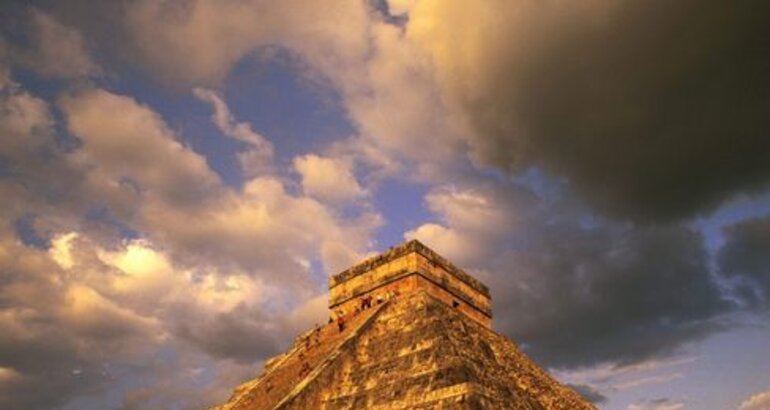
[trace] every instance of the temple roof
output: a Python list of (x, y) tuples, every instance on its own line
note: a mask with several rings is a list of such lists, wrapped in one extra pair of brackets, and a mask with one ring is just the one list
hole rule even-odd
[(380, 254), (371, 257), (329, 278), (329, 285), (330, 289), (359, 275), (375, 269), (380, 266), (413, 252), (417, 252), (435, 264), (442, 267), (458, 279), (477, 291), (488, 297), (490, 296), (488, 287), (478, 280), (465, 272), (461, 269), (416, 239), (414, 239), (396, 246)]

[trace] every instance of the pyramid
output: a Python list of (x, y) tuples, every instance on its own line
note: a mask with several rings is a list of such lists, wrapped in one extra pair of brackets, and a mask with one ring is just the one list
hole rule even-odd
[(366, 409), (525, 409), (529, 410), (562, 409), (596, 409), (575, 392), (560, 384), (519, 350), (513, 342), (492, 330), (491, 302), (488, 288), (418, 241), (409, 241), (382, 254), (366, 260), (330, 278), (330, 309), (335, 320), (327, 325), (310, 330), (298, 336), (289, 351), (267, 361), (262, 375), (237, 387), (228, 402), (211, 410)]

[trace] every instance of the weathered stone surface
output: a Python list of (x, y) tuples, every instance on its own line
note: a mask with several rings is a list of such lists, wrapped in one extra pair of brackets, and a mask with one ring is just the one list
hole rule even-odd
[(368, 259), (346, 270), (330, 279), (330, 309), (336, 312), (350, 313), (359, 305), (362, 297), (369, 296), (376, 299), (395, 293), (410, 293), (418, 290), (424, 290), (441, 300), (456, 307), (470, 318), (491, 328), (492, 317), (490, 293), (486, 286), (415, 239), (395, 247), (380, 255)]
[(489, 291), (486, 285), (466, 273), (446, 259), (417, 240), (412, 240), (391, 248), (387, 251), (379, 255), (367, 259), (330, 278), (329, 283), (331, 288), (341, 283), (346, 282), (354, 277), (375, 269), (379, 266), (415, 252), (421, 255), (426, 259), (431, 261), (435, 264), (440, 265), (449, 272), (456, 276), (483, 294), (489, 296)]
[[(345, 328), (342, 332), (333, 324), (300, 335), (288, 352), (269, 361), (262, 376), (238, 387), (229, 402), (214, 409), (222, 410), (273, 409), (277, 410), (322, 409), (334, 410), (361, 409), (391, 410), (396, 409), (459, 409), (578, 410), (595, 408), (576, 393), (558, 383), (521, 352), (513, 342), (491, 330), (486, 323), (475, 319), (427, 285), (417, 283), (405, 288), (411, 290), (345, 317)], [(348, 280), (364, 274), (349, 275)]]

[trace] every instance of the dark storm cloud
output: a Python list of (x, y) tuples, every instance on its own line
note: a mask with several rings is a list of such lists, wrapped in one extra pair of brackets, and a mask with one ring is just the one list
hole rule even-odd
[(731, 309), (708, 273), (706, 254), (701, 236), (689, 229), (675, 226), (632, 229), (602, 225), (585, 228), (580, 223), (535, 227), (524, 246), (501, 259), (493, 283), (497, 327), (525, 345), (527, 350), (546, 364), (559, 367), (571, 367), (596, 364), (601, 362), (630, 363), (675, 352), (686, 343), (704, 336), (720, 328), (718, 317)]
[[(531, 193), (514, 183), (472, 184), (472, 188), (430, 192), (427, 203), (441, 218), (440, 228), (426, 229), (431, 223), (413, 231), (413, 235), (470, 270), (484, 272), (478, 275), (492, 290), (495, 329), (511, 337), (543, 364), (559, 368), (575, 368), (603, 363), (625, 365), (675, 353), (688, 344), (731, 325), (724, 317), (737, 308), (727, 300), (709, 268), (709, 257), (702, 235), (681, 224), (635, 225), (595, 216), (562, 185), (551, 186), (546, 180), (535, 183), (544, 193), (534, 202)], [(514, 215), (518, 217), (501, 219), (500, 215)], [(490, 226), (494, 229), (479, 230), (478, 226)]]
[(725, 229), (727, 239), (726, 243), (720, 251), (718, 257), (719, 271), (726, 277), (734, 281), (736, 296), (750, 308), (759, 309), (770, 309), (770, 217), (744, 220)]
[[(712, 209), (735, 192), (761, 190), (770, 181), (770, 24), (770, 3), (763, 1), (651, 1), (550, 2), (546, 3), (492, 2), (501, 11), (485, 15), (512, 16), (509, 24), (477, 23), (488, 28), (478, 39), (481, 61), (465, 62), (462, 45), (473, 41), (474, 35), (458, 45), (454, 64), (474, 64), (473, 71), (449, 71), (450, 82), (478, 132), (472, 144), (483, 162), (515, 171), (535, 163), (567, 177), (589, 202), (610, 213), (643, 221), (676, 219)], [(464, 37), (461, 27), (456, 37)], [(474, 79), (462, 76), (472, 72)]]
[(276, 319), (270, 320), (256, 312), (250, 312), (242, 307), (229, 312), (220, 314), (207, 320), (197, 322), (191, 321), (182, 321), (176, 331), (178, 335), (214, 357), (232, 359), (245, 363), (249, 363), (259, 359), (264, 359), (277, 353), (279, 342), (286, 336), (272, 325)]

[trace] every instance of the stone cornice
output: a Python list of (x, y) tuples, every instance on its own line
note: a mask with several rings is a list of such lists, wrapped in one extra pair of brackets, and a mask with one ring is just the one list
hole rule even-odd
[(416, 252), (423, 256), (432, 263), (439, 266), (475, 290), (488, 297), (490, 296), (488, 287), (462, 270), (440, 255), (417, 240), (411, 240), (391, 248), (387, 251), (378, 255), (369, 258), (329, 278), (329, 285), (330, 289), (353, 278), (410, 253)]

